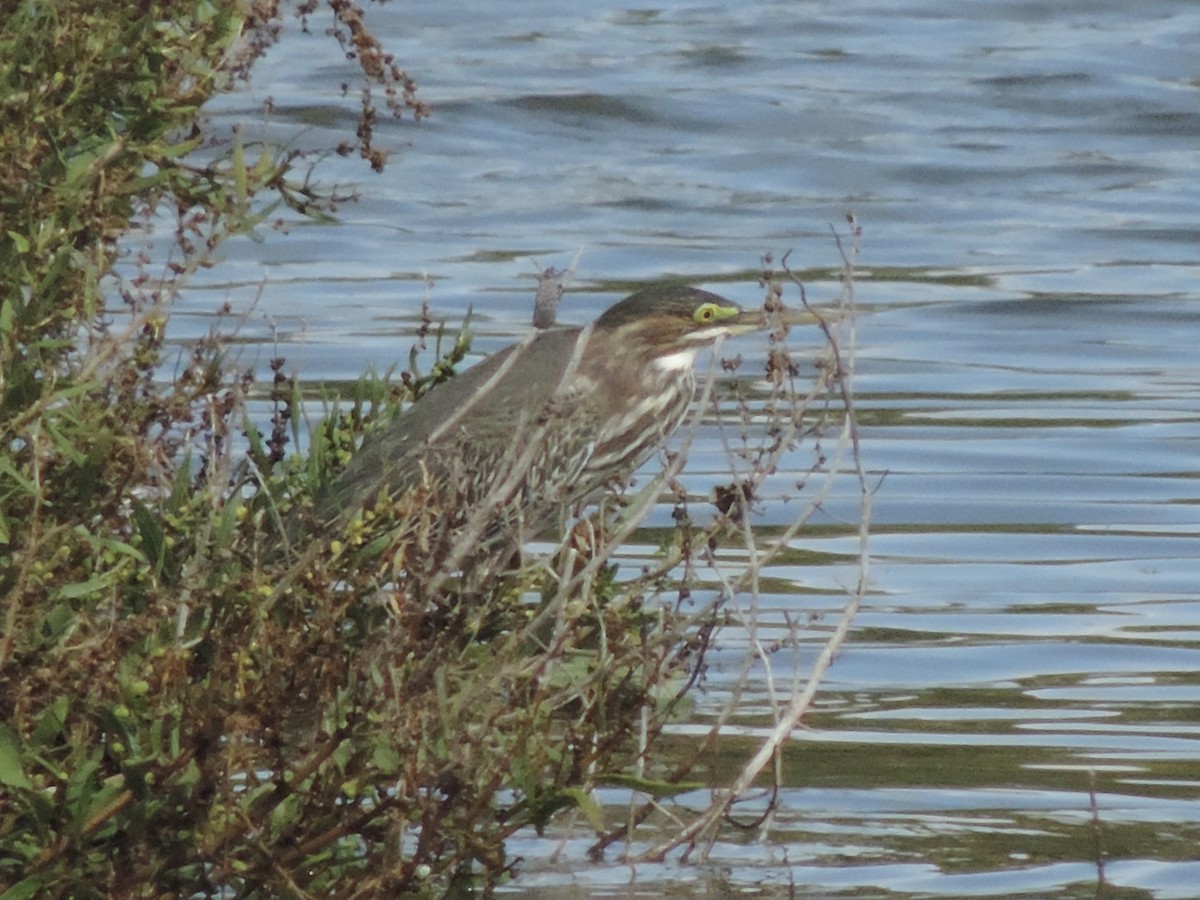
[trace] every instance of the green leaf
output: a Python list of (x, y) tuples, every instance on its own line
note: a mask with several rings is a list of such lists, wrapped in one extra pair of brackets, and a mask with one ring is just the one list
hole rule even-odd
[(232, 546), (239, 522), (239, 511), (245, 506), (245, 500), (240, 491), (234, 491), (222, 507), (214, 527), (213, 538), (215, 548), (219, 550), (225, 550)]
[(0, 784), (15, 788), (31, 789), (35, 787), (25, 774), (22, 764), (22, 744), (19, 734), (8, 725), (0, 724)]
[(168, 511), (178, 513), (183, 509), (191, 495), (192, 466), (190, 453), (186, 453), (176, 468), (175, 474), (172, 480), (171, 491), (167, 504)]
[(8, 479), (16, 483), (23, 492), (30, 495), (36, 494), (38, 489), (37, 483), (28, 477), (14, 466), (10, 458), (0, 458), (0, 476)]
[(100, 769), (100, 755), (94, 752), (91, 757), (84, 760), (70, 773), (67, 784), (66, 794), (67, 810), (77, 826), (81, 828), (87, 819), (92, 800), (99, 786), (95, 777)]
[(373, 765), (379, 772), (391, 776), (400, 771), (402, 760), (400, 753), (391, 744), (379, 744), (373, 752), (372, 761)]
[(32, 734), (32, 741), (35, 746), (42, 746), (56, 741), (63, 730), (69, 708), (69, 698), (64, 695), (58, 697), (45, 708), (39, 717)]
[(30, 248), (29, 242), (26, 236), (14, 231), (10, 230), (7, 233), (9, 237), (14, 243), (19, 253), (23, 254), (28, 252)]
[(67, 191), (74, 191), (80, 189), (96, 175), (103, 166), (104, 161), (119, 149), (119, 141), (107, 141), (99, 137), (93, 137), (80, 142), (75, 152), (67, 162), (64, 184)]
[(234, 178), (235, 195), (239, 212), (244, 211), (248, 204), (247, 174), (243, 143), (239, 131), (235, 130), (234, 135), (234, 143), (231, 156), (231, 166)]
[(303, 796), (299, 794), (289, 794), (281, 799), (270, 812), (270, 822), (272, 830), (276, 834), (286, 833), (292, 828), (303, 810)]
[(142, 550), (145, 557), (150, 564), (155, 575), (161, 574), (166, 552), (166, 539), (159, 520), (141, 501), (133, 499), (133, 518), (142, 539)]
[(173, 159), (184, 156), (197, 148), (201, 142), (201, 138), (197, 137), (177, 144), (162, 146), (156, 148), (157, 156), (162, 159)]
[(15, 884), (0, 894), (0, 900), (26, 900), (41, 895), (45, 882), (39, 876), (31, 876)]
[(260, 468), (265, 468), (264, 462), (266, 458), (266, 454), (260, 430), (248, 419), (245, 423), (245, 429), (244, 434), (247, 440), (248, 446), (248, 454), (254, 462)]
[(609, 773), (600, 777), (599, 781), (605, 784), (620, 786), (641, 792), (657, 798), (670, 797), (705, 788), (706, 784), (702, 782), (681, 782), (673, 783), (646, 779), (620, 773)]
[(93, 834), (93, 838), (111, 833), (116, 826), (112, 819), (113, 810), (121, 805), (119, 801), (128, 790), (124, 773), (106, 777), (85, 795), (81, 796), (81, 803), (76, 807), (80, 814), (77, 823), (80, 827), (94, 824), (100, 819), (100, 825)]
[(79, 582), (63, 586), (54, 593), (55, 599), (64, 600), (78, 599), (94, 595), (106, 591), (117, 579), (122, 574), (118, 571), (110, 571), (101, 575), (83, 582)]
[(602, 810), (599, 804), (591, 793), (580, 788), (567, 788), (561, 792), (564, 796), (571, 799), (576, 807), (582, 812), (593, 830), (597, 832), (603, 832), (606, 826)]

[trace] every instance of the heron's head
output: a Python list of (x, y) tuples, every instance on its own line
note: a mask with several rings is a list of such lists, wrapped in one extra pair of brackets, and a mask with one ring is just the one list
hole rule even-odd
[(629, 365), (655, 365), (668, 368), (690, 366), (698, 350), (722, 337), (754, 331), (763, 326), (762, 312), (743, 310), (738, 304), (713, 293), (681, 285), (655, 285), (640, 290), (615, 304), (595, 321), (594, 334), (601, 335), (613, 354), (629, 356)]

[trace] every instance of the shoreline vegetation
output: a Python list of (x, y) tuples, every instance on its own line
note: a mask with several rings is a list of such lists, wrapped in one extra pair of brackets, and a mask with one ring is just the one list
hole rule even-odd
[[(282, 525), (309, 505), (370, 431), (447, 376), (466, 353), (465, 337), (445, 341), (431, 317), (416, 338), (430, 364), (393, 379), (365, 376), (304, 443), (300, 441), (300, 386), (277, 358), (265, 375), (273, 416), (262, 429), (245, 412), (248, 396), (263, 383), (226, 353), (237, 319), (231, 312), (174, 367), (165, 342), (173, 301), (194, 271), (216, 265), (224, 242), (328, 211), (341, 199), (319, 189), (306, 156), (212, 132), (201, 108), (214, 93), (235, 88), (280, 36), (283, 11), (276, 2), (67, 0), (56, 4), (18, 3), (0, 27), (0, 280), (0, 898), (209, 896), (260, 897), (486, 896), (519, 869), (505, 842), (518, 831), (574, 824), (595, 836), (591, 852), (658, 858), (703, 848), (734, 804), (756, 786), (770, 793), (772, 760), (807, 706), (865, 590), (869, 492), (858, 460), (851, 380), (854, 223), (843, 246), (841, 313), (822, 320), (817, 365), (792, 360), (783, 324), (769, 334), (768, 366), (755, 393), (737, 397), (743, 439), (730, 450), (742, 473), (709, 504), (688, 497), (677, 479), (682, 451), (632, 495), (586, 512), (548, 558), (527, 561), (468, 598), (447, 578), (418, 604), (395, 592), (389, 540), (421, 541), (418, 510), (395, 508), (285, 554), (278, 550)], [(779, 685), (775, 729), (733, 783), (714, 787), (709, 808), (669, 823), (670, 798), (703, 785), (704, 762), (738, 697), (688, 757), (656, 755), (656, 742), (688, 709), (719, 631), (732, 623), (751, 636), (751, 667), (779, 650), (757, 642), (754, 580), (812, 515), (838, 470), (857, 476), (862, 498), (860, 581), (808, 684)], [(307, 1), (295, 11), (306, 31), (327, 32), (361, 68), (357, 131), (337, 148), (380, 172), (388, 161), (374, 131), (381, 114), (417, 121), (430, 113), (412, 80), (372, 35), (362, 9), (344, 0)], [(766, 542), (750, 528), (760, 484), (797, 447), (812, 463), (792, 525)], [(624, 571), (611, 557), (661, 496), (674, 498), (677, 525), (650, 571)], [(802, 286), (784, 262), (766, 259), (761, 278), (768, 310)], [(599, 786), (627, 791), (630, 808), (616, 817), (595, 799)], [(169, 254), (128, 250), (150, 224)], [(731, 577), (716, 562), (727, 547), (749, 560)], [(645, 821), (663, 823), (653, 847), (631, 835)]]

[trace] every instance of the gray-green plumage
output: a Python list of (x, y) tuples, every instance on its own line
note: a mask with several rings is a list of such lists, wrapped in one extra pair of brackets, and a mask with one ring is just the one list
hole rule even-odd
[(437, 533), (422, 537), (436, 558), (438, 545), (472, 522), (482, 523), (478, 537), (487, 545), (517, 546), (546, 527), (563, 507), (584, 500), (611, 482), (627, 478), (683, 420), (694, 392), (694, 352), (723, 335), (759, 328), (761, 318), (714, 294), (678, 285), (644, 288), (613, 306), (590, 326), (555, 328), (538, 332), (432, 389), (383, 431), (369, 438), (334, 484), (318, 513), (331, 524), (384, 501), (402, 504), (415, 499)]

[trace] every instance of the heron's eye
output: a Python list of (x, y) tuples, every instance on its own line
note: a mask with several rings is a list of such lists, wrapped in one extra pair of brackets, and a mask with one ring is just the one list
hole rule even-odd
[(717, 317), (717, 308), (715, 304), (711, 303), (704, 303), (695, 310), (694, 317), (694, 321), (698, 324), (706, 324), (711, 322)]

